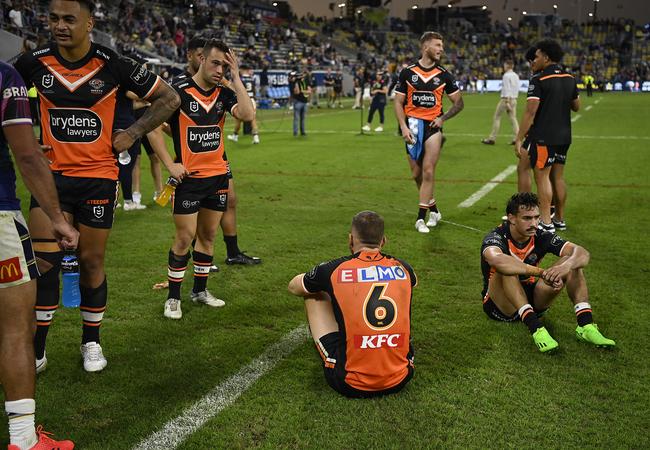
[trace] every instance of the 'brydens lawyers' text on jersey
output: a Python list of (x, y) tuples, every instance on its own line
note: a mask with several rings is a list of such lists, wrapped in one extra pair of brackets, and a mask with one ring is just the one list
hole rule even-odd
[[(489, 280), (495, 271), (484, 258), (484, 251), (489, 247), (498, 247), (504, 254), (513, 256), (526, 264), (537, 266), (548, 252), (560, 257), (564, 245), (569, 243), (554, 233), (546, 232), (538, 229), (535, 235), (526, 242), (522, 244), (515, 241), (511, 236), (508, 224), (501, 224), (485, 236), (481, 248), (481, 267), (483, 278), (483, 289), (482, 296), (485, 297), (488, 289)], [(522, 275), (519, 278), (522, 283), (534, 282), (535, 277)]]
[(15, 63), (16, 68), (28, 85), (33, 84), (39, 92), (40, 101), (42, 144), (53, 146), (47, 157), (52, 161), (51, 169), (66, 176), (79, 177), (117, 179), (118, 170), (112, 148), (112, 137), (118, 87), (130, 91), (145, 99), (151, 95), (161, 81), (157, 76), (132, 60), (119, 55), (109, 48), (93, 43), (87, 55), (77, 62), (69, 62), (60, 55), (55, 44), (25, 53)]
[(227, 162), (224, 152), (224, 125), (226, 112), (231, 112), (238, 101), (233, 91), (220, 85), (205, 91), (196, 84), (191, 77), (173, 86), (181, 97), (181, 107), (169, 118), (176, 155), (176, 162), (181, 162), (190, 173), (192, 177), (201, 178), (210, 177), (227, 173)]
[(540, 144), (549, 145), (567, 145), (571, 143), (571, 103), (579, 96), (576, 82), (573, 76), (565, 72), (559, 65), (553, 64), (536, 74), (530, 79), (527, 99), (530, 101), (539, 100), (539, 105), (532, 125), (529, 132), (528, 136)]
[(404, 108), (406, 116), (431, 121), (442, 115), (442, 104), (443, 93), (452, 94), (459, 91), (454, 77), (444, 68), (436, 63), (433, 67), (426, 68), (417, 63), (404, 68), (400, 73), (399, 80), (394, 93), (405, 95)]
[(336, 321), (345, 344), (344, 360), (335, 363), (344, 365), (346, 372), (345, 383), (359, 390), (374, 391), (388, 389), (400, 383), (407, 375), (413, 356), (410, 344), (410, 323), (412, 288), (417, 283), (415, 273), (407, 263), (379, 252), (362, 252), (320, 264), (304, 276), (303, 283), (306, 291), (313, 292), (325, 291), (331, 296)]
[(16, 178), (9, 150), (3, 129), (15, 125), (32, 125), (26, 86), (14, 67), (0, 61), (0, 211), (15, 210), (20, 210), (20, 205), (16, 195)]

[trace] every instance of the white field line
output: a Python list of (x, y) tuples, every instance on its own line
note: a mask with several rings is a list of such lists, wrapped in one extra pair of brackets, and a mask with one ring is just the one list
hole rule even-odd
[[(575, 139), (596, 140), (601, 140), (605, 139), (616, 140), (650, 140), (650, 136), (637, 136), (615, 135), (574, 135), (571, 137)], [(349, 134), (351, 135), (360, 134), (360, 130), (311, 130), (307, 129), (307, 134)], [(446, 136), (453, 137), (485, 137), (485, 135), (480, 133), (455, 133), (445, 133)], [(291, 134), (291, 129), (287, 127), (287, 130), (270, 130), (266, 131), (262, 129), (260, 134)], [(364, 135), (381, 135), (381, 133), (368, 132), (364, 132)], [(510, 135), (503, 134), (498, 136), (511, 138)], [(383, 135), (391, 137), (386, 131)], [(398, 137), (394, 136), (397, 141)]]
[(571, 120), (571, 122), (575, 122), (581, 118), (582, 116), (580, 114), (576, 114)]
[(597, 104), (603, 99), (601, 98), (597, 98), (599, 99), (595, 100), (595, 104)]
[(585, 110), (586, 111), (588, 111), (592, 109), (593, 105), (590, 105), (586, 107)]
[(481, 233), (485, 233), (484, 231), (473, 227), (457, 223), (443, 219), (441, 219), (441, 222), (447, 223), (451, 225), (470, 230), (475, 231)]
[(463, 208), (471, 207), (478, 201), (492, 190), (501, 182), (510, 175), (516, 171), (516, 165), (510, 165), (500, 173), (493, 178), (491, 180), (465, 200), (458, 205), (458, 207)]
[(310, 335), (306, 326), (300, 326), (287, 334), (279, 341), (272, 345), (250, 363), (233, 375), (218, 385), (202, 398), (188, 408), (179, 416), (169, 421), (158, 430), (140, 442), (133, 450), (172, 450), (176, 448), (195, 431), (199, 429), (209, 420), (236, 401), (239, 396), (249, 388), (261, 377), (272, 369)]

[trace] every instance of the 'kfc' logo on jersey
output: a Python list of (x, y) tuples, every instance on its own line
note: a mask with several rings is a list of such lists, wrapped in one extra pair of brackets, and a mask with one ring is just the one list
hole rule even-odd
[(217, 126), (211, 125), (209, 126), (191, 126), (187, 128), (187, 141), (189, 149), (194, 153), (199, 153), (217, 151), (221, 144), (221, 129)]
[(343, 269), (339, 271), (338, 281), (342, 283), (369, 282), (373, 282), (397, 280), (406, 280), (407, 276), (403, 267), (399, 266), (371, 266), (367, 267), (354, 269)]
[(434, 93), (428, 92), (417, 91), (412, 94), (412, 102), (414, 106), (426, 108), (430, 108), (435, 107), (437, 103)]
[(102, 130), (102, 122), (99, 116), (90, 110), (74, 108), (52, 108), (48, 110), (50, 118), (50, 126), (53, 137), (60, 142), (87, 143), (91, 143), (95, 141), (100, 137)]
[(384, 347), (394, 348), (403, 347), (405, 339), (403, 334), (399, 333), (395, 334), (361, 335), (354, 335), (354, 343), (356, 348), (365, 349), (376, 349)]

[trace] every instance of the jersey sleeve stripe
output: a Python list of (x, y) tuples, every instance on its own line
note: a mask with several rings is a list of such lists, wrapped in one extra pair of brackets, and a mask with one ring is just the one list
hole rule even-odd
[(32, 120), (29, 118), (18, 118), (16, 119), (11, 119), (3, 121), (2, 124), (3, 127), (8, 126), (22, 124), (27, 124), (32, 125)]
[(156, 81), (149, 91), (148, 90), (147, 94), (142, 98), (146, 100), (156, 89), (161, 81), (161, 79), (160, 77), (156, 75)]
[(559, 254), (560, 252), (560, 256), (561, 255), (563, 251), (567, 244), (571, 244), (571, 242), (567, 241), (566, 241), (560, 250)]
[(540, 99), (539, 97), (531, 96), (526, 98), (528, 99), (526, 100), (535, 100), (539, 101)]

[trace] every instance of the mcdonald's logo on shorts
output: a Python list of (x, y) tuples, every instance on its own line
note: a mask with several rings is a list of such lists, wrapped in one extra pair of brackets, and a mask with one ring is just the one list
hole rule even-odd
[(0, 261), (0, 283), (8, 283), (20, 280), (24, 277), (23, 276), (21, 269), (20, 261), (18, 257), (14, 257), (6, 260)]

